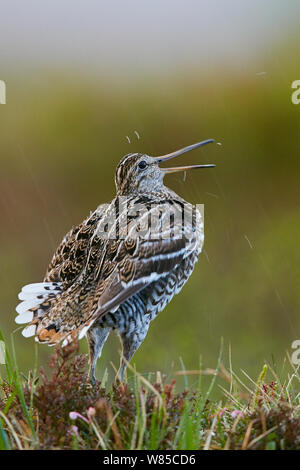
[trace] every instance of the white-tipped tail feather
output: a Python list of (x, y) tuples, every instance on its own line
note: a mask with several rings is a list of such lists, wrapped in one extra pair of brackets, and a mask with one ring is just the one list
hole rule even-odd
[(21, 314), (16, 317), (15, 318), (15, 322), (18, 324), (23, 324), (30, 323), (33, 319), (33, 312), (31, 311), (27, 311)]
[(62, 346), (64, 347), (73, 341), (76, 337), (80, 340), (85, 336), (88, 330), (94, 322), (95, 319), (90, 320), (79, 328), (74, 330), (70, 333), (64, 334), (64, 331), (58, 332), (49, 319), (49, 325), (53, 326), (48, 329), (45, 325), (41, 329), (39, 326), (39, 321), (48, 315), (47, 303), (52, 300), (63, 291), (62, 283), (43, 282), (45, 283), (37, 283), (24, 286), (18, 296), (21, 301), (22, 301), (16, 308), (18, 315), (15, 319), (16, 324), (24, 324), (29, 323), (22, 331), (22, 335), (27, 338), (34, 336), (36, 341), (44, 343), (47, 342), (51, 347), (62, 339)]
[(26, 338), (34, 336), (36, 331), (36, 325), (30, 325), (28, 326), (22, 330), (22, 335)]
[(55, 292), (55, 291), (59, 292), (61, 289), (61, 283), (55, 282), (45, 282), (41, 283), (37, 283), (29, 284), (23, 287), (22, 290), (23, 293), (33, 294), (33, 293), (37, 295), (40, 294), (45, 294), (45, 292)]
[[(23, 287), (21, 292), (18, 294), (18, 298), (23, 301), (15, 308), (18, 315), (15, 319), (16, 324), (24, 324), (29, 323), (33, 320), (34, 312), (31, 310), (37, 307), (44, 302), (49, 298), (53, 298), (62, 291), (62, 287), (61, 283), (54, 282), (46, 282), (42, 283), (36, 283), (27, 285)], [(22, 330), (22, 335), (25, 337), (30, 337), (35, 335), (36, 331), (36, 325), (30, 325)]]
[(36, 299), (26, 300), (17, 305), (16, 310), (16, 312), (20, 315), (24, 314), (25, 313), (29, 310), (39, 305), (43, 300), (41, 301), (39, 301), (35, 298)]

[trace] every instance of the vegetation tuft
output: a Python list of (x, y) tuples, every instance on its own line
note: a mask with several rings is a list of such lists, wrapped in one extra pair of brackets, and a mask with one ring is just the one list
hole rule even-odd
[[(186, 378), (184, 392), (177, 392), (175, 379), (168, 383), (165, 377), (157, 372), (155, 381), (147, 379), (129, 367), (133, 374), (129, 383), (107, 386), (107, 371), (101, 383), (92, 388), (87, 381), (87, 357), (79, 353), (78, 342), (63, 349), (57, 347), (49, 362), (51, 373), (48, 377), (42, 368), (39, 373), (30, 370), (26, 378), (19, 372), (14, 352), (12, 356), (6, 351), (6, 377), (0, 379), (0, 449), (161, 449), (193, 450), (202, 449), (287, 449), (300, 449), (300, 428), (299, 383), (298, 371), (293, 369), (286, 383), (281, 384), (272, 369), (268, 367), (275, 379), (266, 383), (267, 366), (264, 366), (257, 381), (253, 381), (243, 372), (249, 386), (222, 365), (220, 356), (216, 370), (188, 371), (184, 369), (178, 373)], [(224, 380), (223, 397), (219, 403), (209, 397), (218, 377)], [(202, 374), (212, 374), (212, 380), (208, 390), (202, 390), (201, 379)], [(195, 373), (199, 378), (197, 387), (188, 387), (187, 377)]]

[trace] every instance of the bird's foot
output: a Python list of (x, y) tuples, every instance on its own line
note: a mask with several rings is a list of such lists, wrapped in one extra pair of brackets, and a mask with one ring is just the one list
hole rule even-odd
[(91, 389), (95, 387), (96, 387), (97, 383), (97, 381), (94, 375), (89, 375), (86, 382), (85, 386)]

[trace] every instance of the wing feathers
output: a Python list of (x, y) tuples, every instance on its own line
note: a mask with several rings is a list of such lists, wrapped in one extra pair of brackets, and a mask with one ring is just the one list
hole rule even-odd
[[(109, 210), (115, 207), (116, 199), (109, 206), (108, 210), (102, 206), (80, 225), (72, 229), (66, 236), (56, 252), (51, 262), (44, 282), (24, 286), (19, 295), (21, 302), (17, 307), (16, 323), (20, 324), (29, 322), (22, 332), (25, 337), (36, 336), (37, 341), (52, 345), (61, 341), (63, 346), (77, 338), (81, 339), (100, 316), (116, 311), (121, 304), (154, 281), (166, 276), (179, 265), (197, 245), (197, 234), (191, 231), (191, 238), (183, 236), (180, 225), (176, 236), (170, 236), (161, 228), (170, 215), (166, 208), (162, 210), (162, 220), (158, 220), (156, 237), (153, 233), (133, 239), (131, 234), (139, 223), (139, 219), (131, 219), (127, 236), (111, 239), (101, 239), (97, 228), (102, 219), (110, 216)], [(125, 215), (120, 213), (115, 222), (115, 226)]]

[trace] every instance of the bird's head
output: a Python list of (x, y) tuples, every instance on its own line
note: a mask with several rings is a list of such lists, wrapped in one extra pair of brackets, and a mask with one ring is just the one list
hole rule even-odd
[(162, 168), (158, 165), (168, 160), (214, 141), (213, 139), (210, 139), (185, 147), (179, 150), (163, 156), (156, 157), (152, 157), (148, 155), (139, 153), (132, 153), (127, 155), (121, 160), (116, 169), (115, 178), (115, 182), (118, 195), (128, 195), (133, 193), (140, 194), (150, 194), (154, 192), (161, 192), (164, 187), (163, 180), (166, 174), (194, 169), (215, 167), (215, 164), (204, 164), (166, 168)]

